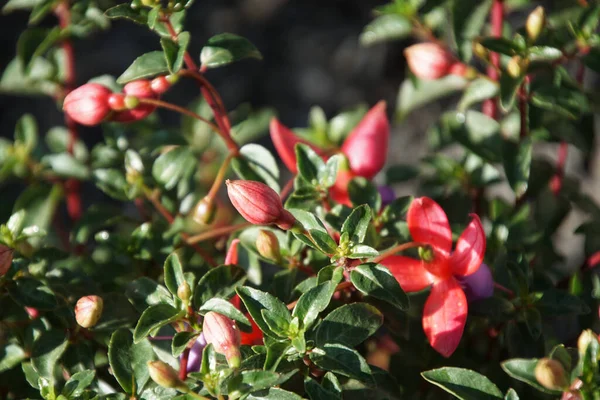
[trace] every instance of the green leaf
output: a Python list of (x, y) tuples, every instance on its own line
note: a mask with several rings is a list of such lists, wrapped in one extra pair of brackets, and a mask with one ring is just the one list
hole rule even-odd
[(93, 177), (98, 188), (108, 195), (116, 199), (124, 201), (128, 200), (127, 192), (128, 190), (128, 184), (122, 171), (118, 169), (108, 168), (101, 168), (93, 170)]
[(139, 79), (147, 78), (155, 76), (169, 73), (169, 70), (165, 56), (163, 51), (152, 51), (136, 58), (130, 66), (121, 75), (117, 80), (117, 84), (124, 84)]
[(306, 392), (311, 400), (324, 400), (341, 399), (341, 394), (336, 392), (331, 391), (327, 389), (322, 386), (315, 380), (309, 377), (305, 377), (304, 386)]
[(315, 337), (315, 342), (317, 346), (322, 346), (328, 343), (339, 343), (350, 347), (354, 347), (361, 343), (376, 332), (379, 327), (383, 324), (383, 315), (374, 307), (365, 303), (353, 303), (342, 306), (336, 309), (327, 315), (319, 325)]
[(219, 298), (212, 298), (204, 303), (199, 310), (200, 314), (204, 315), (207, 312), (212, 311), (226, 316), (242, 325), (241, 329), (251, 332), (252, 327), (249, 320), (245, 317), (243, 313), (236, 308), (233, 304), (223, 299)]
[(289, 318), (287, 318), (267, 309), (261, 310), (261, 315), (264, 321), (271, 331), (277, 335), (281, 337), (287, 337), (289, 332), (290, 324)]
[(177, 38), (177, 43), (168, 38), (161, 38), (160, 42), (162, 47), (169, 71), (171, 74), (175, 74), (182, 68), (184, 61), (184, 56), (187, 50), (191, 37), (189, 32), (181, 32)]
[(372, 213), (370, 207), (365, 204), (358, 207), (354, 208), (350, 215), (345, 220), (341, 228), (341, 233), (348, 233), (352, 242), (357, 243), (362, 243), (364, 240), (372, 218)]
[(462, 97), (458, 105), (458, 110), (465, 111), (473, 105), (494, 97), (498, 95), (500, 89), (498, 83), (486, 78), (478, 78), (470, 83), (466, 88)]
[(139, 9), (137, 10), (132, 9), (130, 3), (123, 3), (108, 9), (105, 11), (105, 15), (109, 18), (114, 19), (127, 19), (136, 23), (145, 25), (147, 22), (147, 16), (141, 13)]
[(177, 296), (177, 291), (179, 287), (185, 280), (183, 272), (183, 268), (178, 254), (176, 253), (172, 253), (166, 258), (164, 265), (164, 277), (165, 285), (174, 296)]
[(517, 359), (508, 360), (501, 363), (502, 369), (511, 377), (526, 383), (540, 391), (551, 394), (557, 394), (561, 392), (547, 389), (539, 384), (535, 376), (534, 371), (538, 361), (537, 359)]
[(262, 56), (256, 47), (248, 40), (240, 36), (229, 33), (224, 33), (211, 37), (203, 48), (200, 55), (200, 59), (202, 67), (213, 68), (223, 66), (240, 60), (246, 58), (255, 58), (261, 60)]
[(194, 292), (193, 304), (195, 308), (199, 308), (207, 301), (215, 297), (227, 299), (231, 297), (235, 292), (236, 287), (243, 285), (247, 277), (245, 272), (241, 267), (230, 265), (223, 265), (209, 270), (199, 281)]
[(327, 307), (336, 289), (336, 283), (332, 281), (328, 281), (310, 289), (299, 298), (292, 314), (293, 317), (298, 317), (302, 323), (301, 326), (304, 330), (307, 330), (317, 318), (320, 312), (324, 311)]
[(563, 87), (558, 87), (550, 85), (546, 85), (534, 90), (531, 95), (531, 103), (543, 109), (557, 113), (568, 118), (575, 119), (579, 117), (584, 113), (590, 110), (587, 98), (581, 91)]
[(295, 147), (295, 151), (297, 159), (298, 171), (305, 181), (314, 186), (318, 185), (319, 172), (325, 168), (325, 163), (320, 156), (307, 145), (299, 143)]
[(183, 179), (192, 175), (197, 164), (197, 160), (188, 146), (179, 146), (160, 155), (155, 161), (152, 168), (152, 174), (158, 183), (162, 185), (168, 190), (172, 189)]
[(405, 38), (411, 34), (412, 28), (411, 22), (405, 16), (394, 14), (389, 14), (378, 17), (366, 26), (360, 36), (359, 40), (361, 45), (366, 46), (370, 46), (374, 44), (390, 40), (397, 40)]
[(454, 38), (458, 46), (458, 52), (462, 60), (467, 61), (471, 60), (472, 50), (472, 40), (480, 34), (488, 16), (492, 1), (490, 0), (453, 0), (451, 4), (452, 21)]
[(503, 395), (496, 385), (486, 377), (476, 372), (467, 369), (452, 367), (444, 367), (437, 369), (426, 371), (421, 373), (424, 379), (452, 394), (458, 398), (464, 400), (499, 399), (503, 399)]
[(519, 400), (519, 396), (518, 395), (514, 389), (510, 388), (507, 392), (504, 398), (504, 400)]
[(308, 357), (320, 368), (352, 378), (367, 382), (372, 382), (371, 370), (365, 359), (355, 350), (340, 344), (327, 344), (321, 347), (314, 348)]
[(72, 155), (66, 152), (59, 154), (53, 154), (42, 157), (41, 162), (48, 165), (56, 175), (67, 178), (73, 178), (81, 180), (85, 180), (89, 178), (90, 172), (84, 163), (80, 162)]
[(14, 11), (19, 10), (29, 10), (33, 8), (37, 5), (44, 1), (42, 0), (8, 0), (1, 10), (3, 14), (8, 14)]
[(31, 278), (19, 278), (10, 285), (8, 285), (8, 291), (11, 297), (19, 304), (26, 307), (31, 307), (42, 310), (53, 310), (58, 304), (57, 299), (53, 291), (38, 280)]
[(507, 112), (512, 109), (515, 101), (518, 90), (524, 80), (524, 76), (513, 77), (507, 73), (502, 73), (500, 79), (500, 105), (503, 110)]
[(33, 28), (29, 28), (22, 33), (17, 42), (17, 55), (24, 67), (26, 74), (31, 70), (33, 60), (38, 57), (43, 55), (47, 51), (59, 40), (61, 31), (59, 27), (56, 27), (52, 29), (40, 28), (37, 27)]
[(532, 149), (533, 147), (531, 138), (524, 138), (518, 143), (510, 141), (504, 141), (503, 152), (503, 161), (505, 172), (507, 179), (517, 198), (523, 196), (527, 190), (531, 167), (532, 155)]
[(568, 293), (568, 292), (555, 289), (549, 289), (544, 292), (535, 305), (540, 312), (548, 316), (571, 315), (581, 315), (589, 313), (590, 309), (584, 300), (577, 296)]
[(480, 40), (480, 44), (493, 52), (495, 52), (510, 56), (513, 56), (520, 53), (523, 49), (516, 43), (509, 39), (502, 37), (487, 37)]
[(66, 383), (62, 390), (61, 394), (68, 398), (75, 398), (81, 396), (87, 387), (89, 387), (95, 378), (96, 370), (85, 370), (76, 373), (72, 375)]
[(533, 308), (526, 308), (523, 312), (525, 322), (530, 335), (534, 340), (538, 340), (542, 333), (542, 321), (540, 313), (537, 309)]
[(533, 46), (528, 49), (529, 53), (529, 57), (530, 61), (547, 62), (552, 62), (559, 59), (564, 55), (560, 49), (548, 46)]
[(343, 160), (343, 156), (337, 154), (330, 157), (325, 164), (324, 168), (320, 169), (318, 175), (318, 182), (323, 189), (332, 187), (335, 183), (337, 176), (340, 164)]
[(315, 244), (320, 250), (326, 254), (333, 254), (336, 252), (337, 246), (336, 242), (331, 237), (328, 233), (323, 232), (320, 230), (309, 230), (308, 232), (313, 239)]
[(357, 266), (351, 273), (351, 281), (358, 290), (365, 294), (387, 302), (402, 310), (408, 309), (409, 305), (409, 301), (407, 296), (400, 286), (397, 281), (386, 267), (375, 263), (367, 263)]
[(584, 65), (589, 68), (598, 73), (600, 73), (600, 49), (598, 48), (591, 48), (589, 52), (589, 53), (582, 57), (582, 61), (586, 64)]
[[(55, 153), (62, 153), (67, 152), (70, 134), (66, 128), (57, 126), (50, 129), (47, 131), (45, 138), (46, 143), (51, 151)], [(89, 156), (87, 148), (83, 141), (78, 139), (75, 143), (73, 150), (75, 158), (80, 162), (86, 162)]]
[(34, 150), (37, 145), (38, 141), (38, 129), (36, 120), (34, 116), (30, 114), (24, 114), (17, 122), (15, 128), (15, 132), (14, 136), (15, 140), (15, 146), (22, 146), (26, 154), (30, 153)]
[[(289, 342), (277, 342), (273, 341), (267, 345), (267, 354), (263, 368), (263, 369), (272, 371), (276, 370), (279, 364), (285, 356), (287, 351), (291, 346)], [(264, 312), (268, 310), (263, 310)]]
[(246, 180), (251, 180), (263, 182), (277, 192), (281, 190), (278, 182), (280, 175), (279, 168), (275, 159), (271, 153), (267, 149), (260, 145), (251, 143), (245, 145), (240, 148), (239, 156), (232, 159), (232, 167), (239, 177)]
[(184, 316), (185, 313), (167, 304), (158, 304), (149, 307), (142, 313), (134, 331), (134, 340), (136, 344), (142, 341), (154, 330), (177, 320)]
[(500, 149), (502, 144), (502, 138), (499, 131), (500, 127), (496, 121), (482, 113), (473, 110), (469, 110), (465, 113), (455, 112), (448, 112), (442, 116), (442, 123), (454, 139), (486, 161), (491, 162), (501, 161), (501, 155), (498, 149)]
[(69, 343), (63, 331), (53, 330), (41, 332), (41, 334), (34, 343), (31, 352), (31, 358), (32, 366), (40, 376), (54, 383), (54, 371), (59, 360), (68, 347)]
[(321, 221), (313, 214), (309, 212), (303, 210), (297, 209), (291, 209), (289, 210), (305, 229), (309, 231), (319, 231), (327, 234), (327, 230)]
[(150, 376), (148, 371), (147, 362), (154, 360), (154, 352), (149, 341), (145, 339), (135, 344), (131, 332), (127, 329), (118, 329), (111, 337), (108, 352), (108, 357), (111, 369), (113, 374), (123, 389), (128, 394), (141, 393)]
[(265, 390), (254, 392), (245, 397), (245, 400), (302, 400), (302, 397), (292, 392), (276, 387), (272, 387), (272, 388)]
[(279, 317), (291, 321), (291, 316), (285, 304), (278, 299), (268, 293), (264, 292), (248, 287), (237, 287), (237, 293), (243, 302), (251, 316), (261, 330), (267, 335), (275, 338), (279, 338), (279, 336), (273, 332), (265, 321), (262, 314), (262, 310), (268, 310)]
[(358, 244), (360, 245), (355, 245), (350, 248), (350, 252), (346, 254), (346, 257), (353, 259), (372, 258), (378, 256), (379, 252), (375, 249), (369, 246), (362, 244)]
[(0, 355), (0, 373), (11, 369), (20, 363), (24, 360), (28, 358), (28, 356), (25, 352), (22, 347), (14, 343), (9, 343), (4, 345), (3, 346), (2, 352)]
[(147, 277), (142, 277), (131, 282), (126, 286), (125, 293), (126, 295), (138, 310), (142, 311), (150, 306), (164, 303), (174, 305), (172, 297), (169, 291), (155, 281)]
[(198, 336), (197, 332), (182, 331), (175, 334), (173, 337), (171, 344), (171, 349), (173, 357), (178, 357), (185, 349), (190, 341)]
[(437, 80), (417, 80), (407, 79), (401, 85), (397, 100), (397, 112), (400, 118), (406, 117), (410, 112), (438, 99), (442, 98), (465, 88), (469, 82), (465, 79), (452, 74)]

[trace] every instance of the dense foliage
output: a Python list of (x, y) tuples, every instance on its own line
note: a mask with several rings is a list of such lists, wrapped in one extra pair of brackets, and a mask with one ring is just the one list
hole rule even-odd
[[(18, 37), (16, 58), (3, 70), (0, 89), (4, 94), (52, 96), (65, 114), (65, 124), (40, 133), (34, 115), (24, 114), (17, 123), (12, 140), (0, 139), (0, 181), (26, 184), (13, 205), (2, 199), (13, 213), (0, 229), (0, 399), (339, 399), (343, 398), (402, 399), (600, 399), (598, 308), (600, 281), (595, 269), (600, 260), (600, 208), (575, 176), (565, 175), (567, 152), (579, 152), (585, 161), (594, 158), (594, 113), (600, 99), (585, 83), (585, 75), (600, 71), (600, 4), (594, 0), (559, 0), (543, 6), (530, 0), (396, 0), (375, 10), (373, 20), (359, 36), (363, 46), (412, 37), (419, 41), (404, 50), (410, 76), (401, 84), (395, 112), (385, 101), (344, 111), (328, 119), (318, 106), (311, 109), (307, 127), (291, 130), (274, 116), (274, 110), (228, 109), (209, 79), (211, 70), (236, 62), (260, 62), (261, 53), (249, 40), (228, 32), (210, 38), (198, 55), (187, 52), (193, 38), (185, 29), (185, 15), (194, 0), (134, 0), (120, 5), (84, 0), (8, 0), (3, 12), (30, 12), (30, 26)], [(110, 27), (110, 19), (127, 19), (155, 32), (158, 50), (137, 56), (119, 78), (100, 76), (76, 88), (73, 43)], [(391, 147), (389, 114), (394, 125), (420, 107), (448, 95), (447, 109), (426, 133), (430, 152), (419, 164), (386, 165), (386, 154), (404, 150)], [(189, 106), (163, 100), (172, 85), (196, 84), (200, 97)], [(563, 257), (555, 243), (576, 236), (585, 238), (578, 259)], [(90, 150), (78, 137), (80, 125), (101, 126), (104, 138)], [(159, 108), (182, 114), (180, 127), (165, 126), (154, 111)], [(539, 146), (557, 151), (556, 161), (544, 160), (533, 151)], [(585, 222), (573, 231), (562, 223), (576, 212)], [(82, 191), (82, 182), (98, 191), (94, 205)], [(256, 142), (269, 131), (275, 154)], [(398, 197), (393, 188), (405, 183), (416, 192)], [(68, 214), (66, 225), (59, 213), (64, 209)]]

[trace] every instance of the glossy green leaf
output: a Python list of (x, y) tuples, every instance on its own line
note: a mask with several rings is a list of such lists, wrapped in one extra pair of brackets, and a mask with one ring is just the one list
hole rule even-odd
[(172, 189), (178, 184), (180, 180), (189, 177), (194, 171), (197, 164), (197, 161), (189, 147), (185, 146), (179, 146), (160, 155), (155, 161), (152, 168), (152, 174), (156, 181), (162, 185), (168, 190)]
[(245, 58), (249, 58), (262, 59), (262, 55), (254, 45), (249, 40), (237, 35), (229, 33), (222, 33), (209, 39), (207, 43), (203, 48), (200, 55), (200, 59), (202, 66), (209, 68), (215, 68), (235, 62)]
[(65, 152), (66, 153), (47, 155), (42, 158), (42, 163), (47, 164), (56, 175), (67, 178), (73, 178), (83, 180), (89, 178), (90, 172), (86, 165), (79, 161), (72, 155)]
[(505, 141), (503, 148), (503, 161), (506, 177), (514, 192), (517, 198), (523, 196), (527, 190), (530, 175), (533, 145), (530, 138), (524, 138), (518, 144), (511, 141)]
[(405, 38), (411, 34), (412, 28), (412, 24), (409, 19), (401, 15), (393, 14), (379, 16), (365, 27), (359, 38), (360, 44), (364, 46), (368, 46), (390, 40), (397, 40)]
[(320, 368), (365, 382), (372, 382), (371, 370), (365, 359), (355, 350), (340, 344), (328, 344), (314, 349), (309, 356), (312, 361)]
[(301, 327), (305, 330), (307, 330), (317, 318), (320, 312), (324, 311), (327, 307), (336, 288), (335, 282), (329, 281), (314, 287), (302, 295), (299, 299), (292, 313), (292, 317), (298, 317), (301, 322)]
[(50, 29), (34, 27), (26, 30), (21, 34), (17, 43), (17, 55), (21, 61), (27, 74), (31, 69), (33, 60), (38, 57), (43, 55), (47, 51), (59, 40), (61, 32), (60, 28), (57, 27)]
[(465, 111), (470, 107), (483, 101), (497, 96), (499, 92), (499, 84), (486, 78), (478, 78), (470, 83), (466, 88), (462, 97), (458, 105), (458, 109), (461, 111)]
[(517, 43), (507, 38), (501, 37), (486, 37), (479, 40), (482, 45), (491, 51), (499, 53), (510, 56), (513, 56), (520, 53), (522, 49)]
[(155, 330), (161, 327), (177, 320), (185, 315), (185, 313), (167, 304), (158, 304), (149, 307), (142, 313), (134, 331), (134, 340), (136, 344), (141, 342), (143, 340)]
[(85, 370), (83, 371), (77, 372), (71, 376), (65, 384), (62, 390), (61, 394), (68, 398), (73, 398), (81, 396), (85, 390), (85, 389), (89, 387), (95, 378), (96, 372), (95, 370)]
[(277, 162), (271, 153), (267, 149), (260, 145), (251, 143), (245, 145), (240, 148), (239, 156), (233, 159), (232, 164), (233, 169), (241, 179), (257, 181), (265, 183), (278, 193), (280, 189), (278, 181), (280, 174)]
[(353, 303), (339, 307), (327, 315), (319, 325), (315, 337), (315, 342), (317, 346), (322, 346), (328, 343), (339, 343), (350, 347), (354, 347), (361, 343), (376, 332), (379, 327), (383, 324), (383, 315), (374, 307), (365, 303)]
[(279, 336), (273, 332), (265, 321), (262, 314), (262, 310), (268, 310), (279, 317), (284, 318), (289, 321), (291, 321), (291, 316), (285, 304), (270, 294), (259, 290), (248, 287), (237, 287), (237, 293), (243, 302), (251, 316), (261, 330), (267, 335), (275, 338), (279, 338)]
[(422, 373), (423, 378), (450, 393), (460, 399), (465, 400), (496, 399), (503, 399), (504, 396), (497, 386), (486, 377), (474, 371), (466, 369), (453, 367), (445, 367), (423, 372)]
[(513, 77), (507, 73), (502, 73), (500, 77), (500, 105), (503, 110), (509, 112), (513, 107), (516, 99), (517, 93), (524, 79), (522, 75), (516, 78)]
[(364, 294), (387, 302), (402, 310), (406, 310), (409, 306), (409, 301), (407, 296), (389, 270), (385, 267), (381, 265), (372, 263), (367, 263), (357, 266), (351, 273), (351, 280), (355, 287)]
[(178, 357), (186, 348), (189, 342), (193, 339), (195, 340), (199, 333), (195, 332), (183, 331), (181, 332), (177, 332), (173, 337), (171, 344), (171, 352), (174, 357)]
[(510, 388), (507, 392), (504, 398), (504, 400), (519, 400), (519, 397), (517, 393), (514, 389)]
[(124, 84), (139, 79), (152, 77), (169, 73), (169, 69), (163, 51), (152, 51), (136, 58), (130, 66), (121, 74), (117, 80), (117, 83)]
[(174, 305), (172, 297), (169, 291), (155, 281), (147, 277), (143, 277), (130, 282), (125, 289), (125, 294), (140, 312), (144, 310), (149, 306), (165, 303), (166, 304)]
[(3, 350), (1, 355), (0, 353), (0, 373), (11, 369), (19, 364), (26, 359), (27, 359), (27, 355), (21, 346), (15, 343), (8, 343), (3, 346)]
[(357, 243), (362, 243), (364, 240), (372, 219), (372, 213), (370, 208), (367, 204), (354, 208), (350, 215), (345, 220), (341, 228), (341, 233), (348, 233), (352, 242)]
[(69, 343), (63, 332), (58, 330), (49, 330), (41, 333), (41, 334), (34, 343), (31, 352), (31, 358), (32, 366), (40, 376), (52, 382), (55, 380), (54, 371), (58, 366), (58, 362), (68, 347)]
[(140, 393), (150, 376), (148, 370), (147, 362), (154, 360), (154, 352), (149, 341), (145, 339), (135, 343), (131, 332), (127, 329), (120, 329), (113, 333), (109, 344), (108, 357), (111, 369), (113, 374), (125, 392), (129, 394)]
[(185, 280), (181, 263), (179, 255), (176, 253), (172, 253), (166, 258), (164, 265), (164, 277), (165, 285), (174, 296), (177, 296), (177, 291), (179, 287)]
[(212, 311), (226, 316), (242, 325), (243, 330), (251, 331), (251, 325), (249, 320), (245, 317), (243, 313), (236, 308), (232, 303), (221, 298), (212, 298), (207, 301), (200, 307), (199, 312), (203, 315), (207, 312)]
[(191, 39), (189, 32), (181, 32), (177, 38), (177, 43), (168, 38), (161, 38), (160, 42), (163, 49), (165, 59), (170, 73), (173, 74), (177, 73), (182, 67), (184, 62), (184, 57)]
[(526, 383), (540, 391), (551, 394), (557, 394), (560, 392), (550, 390), (540, 385), (535, 377), (534, 371), (538, 361), (537, 359), (511, 359), (501, 363), (502, 369), (511, 377)]
[(127, 19), (136, 23), (145, 25), (147, 22), (147, 16), (143, 14), (140, 10), (134, 10), (130, 4), (124, 3), (110, 8), (105, 11), (105, 15), (109, 18), (114, 19)]
[(199, 281), (194, 291), (193, 304), (195, 308), (199, 308), (207, 301), (215, 297), (226, 299), (230, 298), (235, 292), (236, 287), (243, 285), (247, 277), (245, 271), (241, 268), (237, 266), (227, 265), (223, 265), (209, 270)]
[(19, 278), (10, 285), (8, 287), (8, 291), (11, 297), (19, 304), (23, 306), (36, 308), (42, 310), (52, 310), (57, 306), (58, 302), (56, 296), (52, 290), (41, 282), (32, 278)]
[(458, 52), (462, 60), (468, 61), (471, 59), (472, 47), (472, 40), (480, 34), (488, 16), (492, 1), (490, 0), (453, 0), (451, 4), (452, 21), (454, 38), (458, 46)]

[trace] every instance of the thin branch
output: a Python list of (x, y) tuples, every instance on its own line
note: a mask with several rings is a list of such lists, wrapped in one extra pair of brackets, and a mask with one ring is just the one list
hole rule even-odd
[(247, 222), (236, 225), (230, 226), (226, 226), (219, 228), (193, 236), (190, 236), (187, 241), (189, 244), (193, 244), (201, 242), (210, 239), (230, 234), (236, 231), (252, 226), (252, 224)]

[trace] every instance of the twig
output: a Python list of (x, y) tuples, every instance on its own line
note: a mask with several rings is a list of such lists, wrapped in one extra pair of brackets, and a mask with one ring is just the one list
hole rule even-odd
[(226, 226), (192, 236), (189, 237), (187, 241), (189, 244), (193, 244), (201, 242), (210, 239), (226, 235), (253, 225), (247, 222), (248, 223), (243, 223), (236, 225), (230, 226)]
[[(494, 0), (491, 10), (491, 35), (495, 37), (501, 37), (502, 33), (504, 18), (504, 7), (503, 0)], [(490, 79), (497, 82), (499, 78), (500, 58), (500, 54), (493, 52), (490, 55), (491, 65), (487, 68), (487, 73)], [(498, 98), (496, 97), (485, 101), (483, 105), (483, 113), (494, 119), (498, 119)]]

